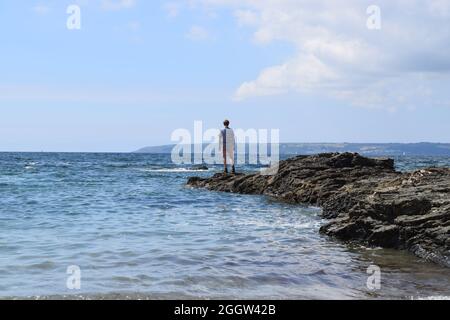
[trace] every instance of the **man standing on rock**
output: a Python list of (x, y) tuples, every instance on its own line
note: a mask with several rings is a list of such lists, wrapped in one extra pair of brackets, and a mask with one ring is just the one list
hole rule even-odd
[(220, 147), (223, 151), (224, 165), (224, 173), (228, 174), (227, 160), (230, 160), (230, 164), (232, 165), (232, 173), (235, 174), (235, 137), (234, 132), (229, 126), (231, 121), (225, 120), (223, 124), (224, 124), (225, 128), (221, 131), (219, 139), (220, 143)]

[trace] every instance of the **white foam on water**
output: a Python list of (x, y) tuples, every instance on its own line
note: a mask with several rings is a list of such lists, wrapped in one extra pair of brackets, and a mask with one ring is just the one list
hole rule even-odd
[(412, 300), (450, 300), (450, 296), (429, 296), (427, 297), (422, 297), (414, 298), (413, 296)]
[(147, 172), (163, 172), (168, 173), (193, 172), (205, 172), (209, 170), (192, 169), (184, 168), (164, 168), (162, 169), (139, 169), (140, 171)]

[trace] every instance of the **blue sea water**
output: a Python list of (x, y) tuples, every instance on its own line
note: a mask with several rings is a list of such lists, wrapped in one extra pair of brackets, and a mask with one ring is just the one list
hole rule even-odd
[[(190, 176), (209, 176), (220, 167), (202, 172), (172, 165), (168, 155), (132, 154), (0, 153), (0, 298), (76, 298), (87, 299), (236, 298), (245, 299), (274, 298), (307, 299), (402, 298), (438, 296), (450, 296), (450, 270), (425, 262), (405, 252), (343, 244), (318, 233), (321, 224), (320, 209), (280, 203), (261, 196), (227, 194), (191, 189), (184, 185)], [(431, 166), (450, 166), (450, 159), (432, 157), (396, 158), (399, 171)], [(381, 290), (372, 291), (367, 286), (367, 267), (376, 264), (382, 271)], [(68, 266), (78, 266), (81, 271), (81, 288), (73, 291), (67, 287)], [(249, 171), (255, 168), (245, 167), (239, 170)]]

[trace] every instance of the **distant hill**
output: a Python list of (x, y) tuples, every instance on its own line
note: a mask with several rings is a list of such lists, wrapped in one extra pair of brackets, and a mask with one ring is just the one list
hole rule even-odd
[[(280, 154), (290, 155), (326, 153), (327, 152), (356, 152), (368, 156), (395, 156), (402, 155), (433, 156), (450, 156), (450, 143), (410, 143), (406, 144), (400, 143), (282, 143), (280, 146)], [(164, 146), (146, 147), (135, 151), (135, 153), (145, 153), (170, 154), (175, 145), (162, 145)], [(250, 147), (247, 144), (246, 148)]]

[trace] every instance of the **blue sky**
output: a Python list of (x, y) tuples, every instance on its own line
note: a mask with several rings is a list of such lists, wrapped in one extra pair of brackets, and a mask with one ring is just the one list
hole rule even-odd
[[(322, 0), (204, 0), (172, 1), (114, 0), (61, 0), (23, 1), (1, 0), (0, 5), (0, 151), (131, 151), (144, 146), (170, 143), (170, 133), (179, 128), (193, 129), (194, 120), (203, 120), (205, 128), (218, 127), (224, 118), (230, 118), (233, 127), (279, 129), (283, 142), (450, 142), (450, 0), (378, 1), (382, 20), (381, 30), (369, 30), (366, 25), (369, 16), (365, 10), (374, 1), (344, 0), (339, 2)], [(75, 3), (81, 7), (81, 30), (68, 30), (66, 7)]]

